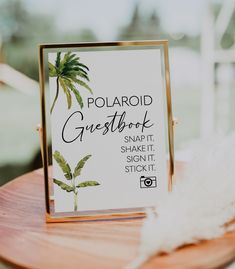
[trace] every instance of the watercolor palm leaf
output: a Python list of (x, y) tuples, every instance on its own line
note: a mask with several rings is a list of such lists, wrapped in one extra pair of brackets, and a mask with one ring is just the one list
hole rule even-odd
[(80, 58), (76, 56), (76, 54), (69, 52), (65, 53), (63, 58), (61, 58), (61, 52), (58, 52), (56, 57), (55, 64), (49, 63), (49, 77), (56, 77), (56, 92), (51, 108), (50, 112), (52, 113), (54, 107), (59, 95), (60, 85), (63, 90), (65, 94), (67, 101), (68, 109), (70, 109), (72, 104), (72, 98), (71, 93), (74, 95), (80, 107), (83, 108), (83, 100), (79, 91), (75, 86), (79, 86), (85, 88), (92, 94), (93, 94), (92, 90), (86, 82), (89, 82), (88, 72), (89, 68), (84, 64), (80, 62)]
[(67, 181), (65, 184), (65, 182), (58, 179), (53, 178), (53, 182), (57, 185), (63, 190), (67, 192), (73, 192), (74, 194), (74, 211), (77, 211), (78, 190), (78, 189), (87, 187), (91, 187), (100, 185), (100, 183), (94, 180), (89, 180), (80, 182), (79, 183), (77, 178), (81, 175), (82, 170), (88, 160), (90, 159), (91, 155), (87, 155), (78, 162), (75, 168), (73, 173), (71, 172), (71, 168), (70, 166), (64, 158), (59, 151), (55, 151), (53, 155), (54, 158), (57, 163), (63, 172), (65, 177)]

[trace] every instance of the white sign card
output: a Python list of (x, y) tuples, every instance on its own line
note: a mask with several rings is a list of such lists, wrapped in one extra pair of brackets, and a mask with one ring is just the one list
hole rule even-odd
[[(172, 124), (171, 117), (169, 83), (166, 79), (166, 71), (169, 75), (166, 51), (167, 42), (162, 41), (126, 43), (124, 45), (108, 43), (65, 46), (42, 45), (43, 54), (41, 60), (42, 72), (48, 72), (48, 95), (43, 94), (42, 120), (48, 112), (48, 124), (43, 127), (44, 132), (47, 127), (52, 147), (52, 182), (53, 204), (48, 197), (48, 212), (52, 220), (54, 215), (55, 219), (75, 217), (91, 217), (95, 218), (127, 215), (132, 216), (143, 213), (146, 208), (154, 206), (161, 202), (162, 197), (167, 193), (169, 181), (173, 170), (172, 163)], [(44, 133), (45, 138), (44, 164), (44, 172), (49, 165), (45, 163), (48, 159), (47, 153), (48, 134)], [(48, 171), (45, 172), (46, 190), (49, 183)], [(45, 85), (45, 77), (41, 74), (41, 84)], [(46, 87), (42, 87), (43, 93)], [(49, 197), (49, 189), (46, 193)]]

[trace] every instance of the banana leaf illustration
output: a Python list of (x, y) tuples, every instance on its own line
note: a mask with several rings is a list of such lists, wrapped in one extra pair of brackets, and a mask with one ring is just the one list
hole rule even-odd
[(64, 191), (71, 193), (71, 191), (74, 195), (74, 211), (77, 211), (78, 207), (78, 190), (82, 188), (98, 186), (100, 183), (94, 180), (88, 180), (80, 182), (79, 182), (78, 178), (81, 174), (82, 170), (86, 163), (91, 157), (93, 155), (87, 155), (80, 160), (77, 164), (73, 172), (73, 174), (70, 166), (68, 163), (59, 151), (55, 151), (53, 155), (53, 157), (56, 162), (59, 166), (64, 174), (65, 180), (66, 178), (66, 184), (63, 180), (59, 179), (53, 178), (53, 182), (58, 186)]

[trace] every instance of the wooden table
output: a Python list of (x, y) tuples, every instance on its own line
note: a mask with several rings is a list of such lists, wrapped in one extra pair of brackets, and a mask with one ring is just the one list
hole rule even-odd
[[(108, 221), (103, 221), (79, 223), (70, 223), (46, 224), (44, 216), (44, 194), (42, 170), (37, 170), (20, 177), (5, 185), (0, 190), (0, 252), (1, 260), (18, 268), (49, 269), (115, 269), (122, 268), (138, 255), (139, 236), (142, 220)], [(235, 250), (235, 232), (229, 232), (224, 237), (213, 241), (205, 242), (195, 246), (190, 246), (182, 248), (170, 255), (164, 255), (156, 257), (152, 259), (141, 268), (146, 269), (156, 268), (160, 269), (221, 268), (220, 266), (229, 262), (234, 258)]]

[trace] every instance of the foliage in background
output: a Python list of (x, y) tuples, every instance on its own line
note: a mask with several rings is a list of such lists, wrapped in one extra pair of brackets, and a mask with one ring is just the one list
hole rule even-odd
[[(16, 0), (3, 0), (0, 4), (0, 37), (3, 43), (3, 55), (7, 63), (34, 79), (38, 80), (37, 53), (37, 46), (39, 43), (60, 42), (74, 42), (97, 41), (98, 39), (92, 29), (83, 29), (66, 33), (62, 33), (56, 26), (55, 21), (55, 17), (43, 14), (30, 14), (27, 10), (22, 1)], [(155, 10), (151, 14), (141, 13), (137, 3), (133, 11), (130, 22), (125, 26), (121, 28), (117, 34), (116, 40), (130, 40), (137, 39), (141, 40), (150, 39), (168, 39), (171, 47), (180, 46), (187, 47), (199, 51), (200, 47), (200, 36), (190, 36), (183, 33), (174, 34), (167, 33), (161, 24), (160, 18)], [(229, 48), (235, 44), (235, 12), (228, 28), (222, 39), (221, 44), (222, 48)], [(214, 4), (214, 13), (217, 14), (221, 7), (221, 4)]]
[(190, 36), (183, 33), (174, 34), (174, 35), (167, 33), (164, 29), (161, 24), (160, 18), (155, 10), (151, 13), (149, 15), (145, 13), (141, 13), (139, 8), (139, 4), (137, 3), (133, 11), (132, 16), (130, 22), (119, 31), (117, 38), (119, 40), (144, 40), (163, 39), (168, 39), (171, 47), (176, 47), (180, 46), (189, 47), (195, 50), (199, 50), (200, 41), (199, 36)]
[(26, 8), (21, 1), (15, 0), (8, 1), (3, 1), (0, 5), (0, 38), (2, 39), (3, 53), (3, 61), (32, 78), (38, 80), (38, 70), (37, 55), (38, 57), (37, 47), (38, 43), (42, 43), (50, 37), (52, 42), (54, 35), (55, 37), (54, 30), (55, 30), (54, 19), (49, 16), (40, 14), (29, 14)]
[[(38, 43), (73, 42), (97, 41), (97, 37), (91, 29), (83, 29), (69, 33), (62, 33), (56, 26), (55, 21), (55, 17), (42, 14), (30, 14), (22, 2), (18, 0), (4, 0), (0, 5), (0, 38), (3, 42), (3, 53), (4, 61), (11, 65), (11, 66), (24, 73), (30, 77), (38, 80), (37, 47)], [(165, 32), (161, 25), (159, 17), (155, 11), (149, 16), (145, 14), (140, 14), (138, 5), (136, 5), (132, 15), (131, 22), (120, 30), (117, 35), (117, 40), (150, 39), (161, 39), (165, 38), (169, 39), (172, 46), (180, 46), (182, 45), (199, 49), (199, 37), (192, 37), (180, 34), (181, 38), (174, 38)]]
[(28, 12), (26, 7), (21, 0), (4, 0), (0, 2), (0, 49), (2, 40), (2, 55), (0, 55), (0, 60), (5, 62), (21, 72), (38, 81), (38, 61), (37, 63), (38, 52), (37, 48), (39, 43), (54, 43), (58, 42), (62, 43), (66, 42), (93, 41), (97, 40), (95, 33), (89, 29), (83, 29), (80, 31), (68, 33), (62, 33), (56, 26), (55, 21), (55, 17), (43, 14), (38, 14), (36, 13), (32, 14)]

